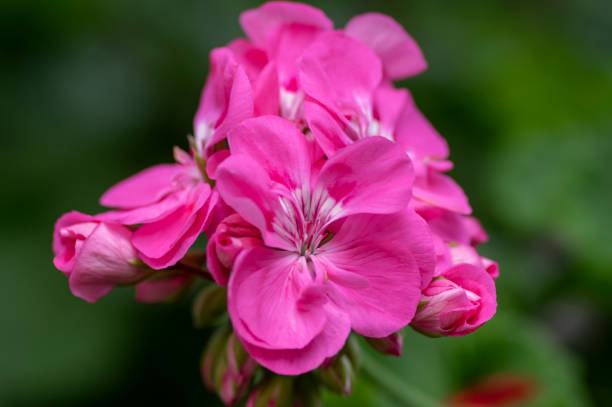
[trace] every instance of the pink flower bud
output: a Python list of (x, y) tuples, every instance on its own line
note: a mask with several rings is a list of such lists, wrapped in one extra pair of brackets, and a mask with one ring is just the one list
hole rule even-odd
[(248, 223), (238, 214), (232, 214), (221, 221), (215, 232), (211, 237), (207, 249), (207, 266), (216, 282), (221, 285), (227, 285), (234, 262), (237, 257), (242, 251), (251, 247), (263, 245), (259, 230)]
[(213, 336), (209, 342), (205, 351), (201, 366), (202, 374), (206, 387), (211, 391), (215, 391), (226, 405), (233, 405), (241, 399), (245, 394), (250, 385), (251, 380), (258, 365), (255, 361), (246, 351), (234, 333), (229, 331), (228, 327), (221, 327)]
[(90, 216), (76, 212), (71, 212), (62, 216), (55, 225), (53, 247), (55, 256), (54, 263), (69, 279), (70, 288), (73, 294), (89, 302), (94, 302), (111, 291), (115, 284), (122, 284), (135, 282), (147, 274), (146, 270), (137, 266), (139, 259), (136, 251), (130, 241), (132, 233), (130, 229), (118, 224), (101, 222)]
[(367, 341), (373, 348), (382, 353), (391, 355), (396, 356), (400, 356), (402, 352), (403, 338), (402, 332), (398, 331), (386, 337), (380, 338), (366, 338)]
[(462, 336), (474, 331), (491, 318), (495, 313), (497, 304), (496, 299), (495, 286), (492, 278), (484, 269), (470, 264), (464, 263), (452, 267), (438, 277), (434, 278), (427, 288), (423, 290), (420, 304), (416, 314), (411, 324), (415, 329), (429, 336)]

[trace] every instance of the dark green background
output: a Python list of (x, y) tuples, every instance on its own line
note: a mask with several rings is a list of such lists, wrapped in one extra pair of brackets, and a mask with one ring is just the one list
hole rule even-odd
[[(500, 262), (498, 315), (478, 332), (465, 338), (432, 340), (407, 332), (403, 359), (383, 359), (399, 379), (439, 399), (493, 372), (520, 372), (538, 381), (540, 390), (532, 406), (609, 405), (612, 401), (611, 374), (612, 249), (610, 245), (612, 193), (612, 7), (607, 0), (557, 1), (369, 1), (316, 1), (340, 27), (354, 14), (374, 10), (393, 15), (419, 42), (431, 66), (427, 72), (404, 82), (413, 92), (419, 106), (449, 142), (456, 168), (451, 174), (461, 183), (492, 238), (482, 251)], [(106, 187), (148, 165), (170, 161), (173, 144), (184, 148), (208, 66), (208, 51), (240, 35), (238, 13), (258, 3), (246, 1), (45, 1), (5, 0), (0, 3), (0, 145), (3, 190), (0, 201), (0, 406), (164, 405), (201, 406), (216, 402), (201, 386), (197, 364), (207, 333), (191, 328), (188, 299), (169, 305), (148, 306), (133, 302), (130, 289), (117, 290), (93, 306), (71, 296), (64, 276), (52, 268), (51, 235), (54, 220), (67, 210), (98, 212), (97, 200)], [(366, 379), (361, 379), (351, 400), (328, 399), (329, 405), (403, 405)]]

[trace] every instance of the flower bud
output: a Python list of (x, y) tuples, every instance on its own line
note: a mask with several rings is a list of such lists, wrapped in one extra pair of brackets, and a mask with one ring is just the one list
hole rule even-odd
[(401, 331), (398, 331), (386, 337), (382, 338), (366, 338), (367, 342), (376, 350), (381, 353), (396, 356), (400, 356), (402, 352), (403, 339), (403, 335)]
[(411, 325), (416, 330), (429, 336), (462, 336), (471, 332), (478, 328), (493, 316), (497, 307), (496, 299), (495, 286), (492, 278), (483, 268), (464, 263), (452, 267), (439, 276), (433, 279), (427, 288), (423, 289), (421, 301)]
[(151, 277), (137, 285), (135, 295), (137, 300), (144, 303), (156, 303), (169, 302), (177, 299), (184, 293), (188, 291), (196, 279), (194, 275), (188, 274), (183, 272), (171, 270), (164, 270), (153, 273)]
[(250, 381), (253, 376), (258, 365), (255, 361), (246, 351), (241, 344), (233, 332), (229, 337), (226, 345), (227, 365), (227, 369), (222, 376), (221, 387), (218, 392), (221, 399), (226, 405), (234, 405), (245, 393), (249, 386)]
[(248, 223), (238, 214), (232, 214), (220, 222), (214, 234), (210, 238), (207, 249), (207, 266), (216, 282), (220, 285), (227, 285), (232, 267), (237, 256), (244, 250), (254, 246), (262, 245), (261, 235), (257, 228)]
[(267, 378), (252, 392), (247, 401), (246, 407), (292, 407), (292, 402), (294, 378), (290, 376), (282, 376), (273, 374)]
[(70, 288), (73, 294), (89, 302), (94, 302), (112, 290), (116, 284), (128, 284), (135, 283), (150, 272), (145, 268), (139, 267), (140, 261), (137, 253), (131, 242), (132, 231), (124, 226), (114, 223), (100, 221), (93, 217), (77, 212), (71, 212), (62, 216), (57, 222), (55, 226), (53, 247), (55, 256), (54, 263), (69, 279)]
[(201, 328), (218, 320), (220, 316), (224, 315), (227, 309), (227, 299), (226, 288), (213, 284), (202, 288), (194, 300), (192, 311), (193, 323), (196, 328)]
[(351, 393), (352, 385), (352, 381), (354, 377), (354, 371), (353, 366), (348, 355), (342, 353), (335, 357), (334, 357), (332, 362), (327, 364), (322, 365), (318, 372), (320, 380), (331, 390), (339, 394), (348, 395)]
[(227, 325), (217, 331), (210, 340), (206, 348), (202, 362), (202, 377), (207, 388), (211, 391), (215, 390), (225, 405), (233, 405), (243, 396), (244, 396), (257, 367), (258, 366), (242, 346), (234, 333), (233, 334)]

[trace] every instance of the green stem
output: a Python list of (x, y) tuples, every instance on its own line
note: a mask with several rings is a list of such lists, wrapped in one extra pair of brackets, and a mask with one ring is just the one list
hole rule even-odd
[(400, 379), (366, 352), (363, 351), (361, 364), (362, 370), (371, 381), (407, 406), (422, 407), (442, 407), (441, 403), (433, 399), (416, 388), (405, 382)]

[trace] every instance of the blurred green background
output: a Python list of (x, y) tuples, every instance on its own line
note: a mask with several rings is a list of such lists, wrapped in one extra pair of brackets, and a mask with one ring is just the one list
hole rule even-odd
[[(348, 0), (316, 2), (341, 28), (353, 14), (375, 10), (394, 16), (420, 44), (431, 66), (427, 72), (404, 82), (413, 92), (418, 105), (449, 142), (456, 169), (451, 173), (467, 192), (474, 210), (492, 237), (482, 252), (500, 262), (498, 315), (478, 332), (460, 339), (428, 339), (408, 330), (402, 359), (382, 358), (386, 368), (407, 384), (439, 400), (495, 372), (518, 372), (537, 382), (539, 391), (528, 406), (612, 406), (612, 381), (609, 366), (612, 359), (612, 252), (610, 234), (612, 227), (612, 7), (609, 0), (421, 1), (372, 2)], [(216, 404), (216, 398), (205, 391), (199, 377), (199, 357), (208, 333), (192, 329), (187, 298), (172, 305), (149, 306), (133, 302), (130, 289), (116, 290), (93, 306), (70, 295), (65, 277), (52, 267), (51, 236), (54, 219), (72, 208), (91, 214), (100, 210), (96, 200), (109, 185), (149, 165), (172, 160), (171, 146), (184, 146), (207, 70), (209, 50), (241, 35), (238, 13), (259, 3), (248, 1), (52, 1), (3, 0), (0, 4), (0, 147), (3, 190), (0, 202), (0, 271), (0, 406), (165, 405), (199, 406)], [(328, 405), (403, 405), (363, 375), (350, 399), (327, 398)]]

